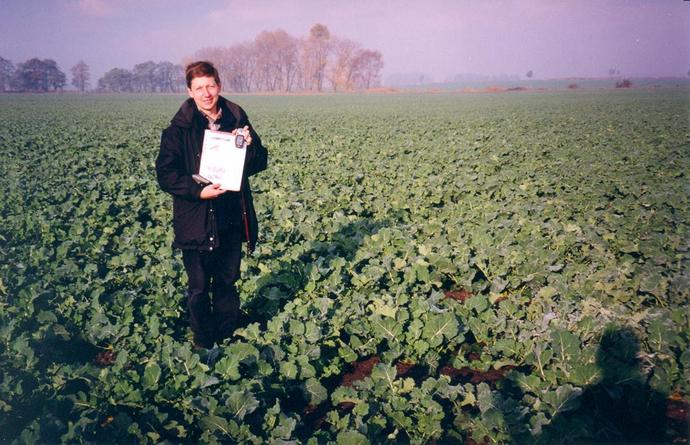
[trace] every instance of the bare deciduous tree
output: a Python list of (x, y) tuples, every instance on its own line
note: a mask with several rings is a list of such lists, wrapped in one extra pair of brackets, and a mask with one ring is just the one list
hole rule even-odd
[(274, 31), (265, 31), (259, 34), (254, 42), (254, 50), (256, 54), (256, 67), (257, 81), (259, 88), (271, 91), (281, 90), (286, 91), (290, 91), (293, 87), (295, 76), (298, 66), (298, 49), (296, 39), (290, 36), (283, 30), (278, 30)]
[(76, 87), (80, 92), (84, 92), (89, 86), (90, 74), (89, 66), (82, 60), (81, 60), (70, 69), (72, 77), (72, 85)]
[(382, 55), (379, 51), (367, 50), (360, 50), (353, 61), (353, 77), (358, 88), (367, 89), (380, 85), (380, 73), (383, 66), (383, 59)]
[(329, 86), (335, 91), (343, 91), (376, 86), (380, 81), (380, 72), (383, 66), (383, 60), (380, 52), (363, 49), (359, 43), (331, 35), (327, 27), (321, 24), (316, 24), (311, 28), (308, 36), (300, 39), (291, 36), (283, 30), (263, 31), (252, 41), (233, 45), (229, 47), (213, 47), (203, 48), (184, 60), (184, 64), (197, 60), (207, 60), (213, 63), (219, 70), (224, 91), (247, 92), (253, 90), (290, 92), (296, 89), (322, 91)]
[(185, 59), (184, 63), (186, 64), (195, 60), (206, 60), (214, 64), (219, 71), (221, 82), (225, 91), (247, 92), (251, 91), (252, 86), (255, 82), (254, 78), (256, 62), (256, 56), (253, 42), (246, 42), (233, 45), (229, 47), (214, 47), (204, 48), (194, 53), (193, 57)]
[(357, 56), (361, 49), (361, 45), (349, 39), (334, 38), (332, 44), (333, 61), (328, 72), (328, 79), (334, 92), (345, 90), (352, 90), (354, 87), (354, 63)]
[(192, 57), (187, 58), (183, 61), (185, 66), (186, 65), (196, 60), (205, 60), (212, 63), (219, 71), (221, 78), (221, 84), (227, 84), (226, 77), (229, 68), (228, 57), (228, 48), (219, 46), (216, 47), (207, 47), (196, 51)]
[(230, 47), (231, 58), (232, 62), (230, 72), (232, 79), (232, 84), (236, 91), (245, 92), (250, 92), (255, 81), (254, 79), (257, 59), (253, 49), (253, 44), (249, 42), (237, 44)]
[(299, 68), (298, 61), (298, 42), (299, 41), (282, 30), (276, 31), (276, 40), (278, 47), (278, 55), (279, 63), (281, 67), (282, 83), (284, 91), (288, 92), (292, 90), (294, 86), (296, 74)]
[(304, 85), (305, 89), (322, 91), (325, 78), (327, 61), (331, 48), (331, 36), (327, 26), (320, 24), (316, 24), (310, 30), (309, 35), (302, 45), (302, 65)]
[(258, 88), (268, 91), (273, 91), (280, 87), (281, 75), (282, 68), (279, 61), (277, 43), (273, 32), (263, 31), (256, 38), (254, 42), (254, 46), (256, 57), (256, 69)]

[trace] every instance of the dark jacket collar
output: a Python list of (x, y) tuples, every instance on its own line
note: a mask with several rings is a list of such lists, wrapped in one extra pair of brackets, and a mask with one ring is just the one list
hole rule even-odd
[[(171, 121), (172, 125), (183, 128), (198, 127), (204, 128), (208, 126), (208, 121), (198, 109), (192, 98), (187, 98), (183, 103)], [(218, 104), (222, 111), (222, 116), (220, 120), (221, 125), (224, 127), (232, 126), (235, 122), (235, 118), (229, 107), (230, 102), (222, 96), (219, 96)]]

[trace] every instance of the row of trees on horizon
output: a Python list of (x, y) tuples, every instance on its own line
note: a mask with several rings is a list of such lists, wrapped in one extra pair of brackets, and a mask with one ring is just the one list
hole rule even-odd
[[(175, 65), (169, 62), (155, 63), (151, 61), (135, 65), (133, 71), (117, 68), (108, 71), (98, 82), (96, 91), (109, 92), (179, 92), (184, 91), (184, 68), (180, 65)], [(61, 71), (54, 60), (33, 58), (14, 66), (11, 61), (0, 57), (0, 92), (52, 92), (63, 91), (67, 81), (65, 73)], [(80, 61), (70, 69), (71, 77), (71, 84), (82, 93), (90, 89), (90, 68), (84, 61)]]
[[(282, 30), (260, 32), (254, 40), (225, 47), (214, 47), (204, 48), (184, 59), (184, 64), (198, 59), (211, 61), (219, 70), (224, 90), (238, 92), (266, 91), (270, 92), (315, 91), (349, 91), (373, 88), (380, 85), (384, 58), (380, 52), (364, 48), (358, 42), (332, 35), (325, 25), (315, 24), (306, 37), (295, 38)], [(185, 91), (184, 66), (167, 61), (159, 62), (148, 61), (134, 65), (133, 70), (114, 68), (108, 71), (97, 81), (95, 91), (110, 92), (178, 93)], [(39, 92), (62, 91), (67, 83), (67, 77), (54, 60), (33, 58), (15, 66), (11, 61), (0, 57), (0, 92), (16, 91)], [(84, 61), (80, 61), (70, 69), (72, 86), (83, 92), (91, 89), (90, 68)]]
[(281, 30), (261, 32), (253, 41), (237, 44), (227, 47), (212, 47), (199, 50), (184, 62), (199, 60), (208, 60), (218, 67), (224, 88), (237, 92), (264, 91), (344, 91), (373, 88), (380, 85), (380, 77), (383, 66), (383, 57), (380, 52), (363, 48), (360, 44), (352, 40), (332, 35), (325, 25), (317, 24), (310, 29), (308, 37), (296, 38)]

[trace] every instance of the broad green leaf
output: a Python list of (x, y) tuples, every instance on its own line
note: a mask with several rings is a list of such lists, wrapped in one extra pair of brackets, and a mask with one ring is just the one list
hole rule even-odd
[(371, 323), (373, 328), (376, 333), (386, 339), (390, 342), (397, 342), (400, 340), (402, 333), (402, 326), (393, 319), (389, 318), (381, 318), (377, 316), (373, 316), (371, 319)]
[(342, 357), (345, 362), (349, 363), (353, 362), (357, 360), (358, 356), (348, 345), (344, 344), (337, 350), (341, 358)]
[(494, 345), (494, 349), (501, 352), (505, 355), (509, 357), (519, 357), (522, 349), (522, 345), (514, 340), (508, 339), (498, 339)]
[(308, 399), (312, 405), (319, 405), (328, 398), (328, 394), (326, 389), (318, 380), (314, 378), (309, 378), (303, 385), (303, 389)]
[(148, 389), (152, 388), (156, 386), (161, 375), (161, 370), (158, 364), (154, 361), (149, 361), (145, 367), (144, 371), (143, 380), (142, 382), (144, 387)]
[(468, 309), (472, 309), (478, 314), (480, 314), (489, 308), (489, 304), (488, 297), (484, 295), (475, 295), (465, 301), (465, 305), (466, 305)]
[(539, 298), (548, 299), (552, 298), (556, 295), (558, 294), (558, 290), (554, 287), (550, 286), (547, 286), (542, 288), (538, 291), (537, 296)]
[(669, 344), (672, 344), (675, 334), (672, 323), (667, 319), (661, 316), (657, 316), (650, 321), (647, 330), (649, 337), (649, 342), (655, 351), (663, 351), (667, 349)]
[(425, 354), (429, 349), (430, 347), (429, 343), (423, 340), (417, 340), (419, 341), (415, 341), (413, 345), (414, 351), (417, 355), (421, 356)]
[(409, 378), (404, 378), (402, 381), (402, 385), (400, 389), (401, 394), (402, 393), (408, 393), (414, 389), (416, 385), (414, 380), (413, 379), (408, 377)]
[(241, 378), (241, 375), (239, 371), (240, 357), (236, 355), (230, 355), (222, 358), (215, 364), (215, 369), (219, 374), (225, 378), (232, 380), (237, 380)]
[(336, 440), (337, 445), (369, 445), (370, 443), (368, 439), (362, 434), (356, 431), (344, 431), (346, 432), (341, 432), (337, 435)]
[(582, 389), (568, 384), (559, 387), (554, 391), (548, 391), (543, 394), (542, 399), (552, 408), (550, 412), (552, 417), (562, 413), (576, 409), (580, 406)]
[(414, 267), (415, 273), (416, 271), (417, 278), (419, 281), (424, 283), (429, 282), (430, 278), (429, 268), (425, 265), (415, 265)]
[(291, 320), (289, 323), (289, 331), (291, 335), (298, 337), (304, 335), (306, 330), (305, 325), (305, 324), (300, 321), (296, 320)]
[(331, 401), (336, 405), (343, 402), (357, 402), (361, 401), (358, 393), (353, 387), (340, 386), (334, 390), (331, 394)]
[(297, 421), (295, 418), (286, 416), (285, 414), (281, 412), (278, 417), (278, 424), (272, 432), (272, 436), (288, 441), (291, 438), (293, 433), (297, 426)]
[(283, 377), (288, 379), (292, 379), (296, 378), (298, 372), (298, 368), (294, 363), (290, 362), (281, 362), (280, 367), (280, 373)]
[(490, 388), (486, 383), (480, 383), (477, 387), (477, 396), (478, 406), (481, 412), (484, 413), (497, 407), (494, 404), (494, 397)]
[(394, 382), (395, 382), (397, 371), (395, 366), (389, 366), (382, 363), (377, 363), (372, 370), (371, 377), (375, 384), (377, 385), (381, 384), (387, 386), (391, 390), (395, 390)]
[(446, 313), (442, 314), (430, 315), (423, 329), (423, 337), (431, 347), (437, 347), (445, 341), (452, 339), (457, 335), (459, 326), (454, 314), (452, 313)]
[(211, 415), (200, 418), (200, 422), (204, 429), (212, 431), (220, 431), (225, 435), (229, 435), (229, 426), (227, 421), (223, 418), (218, 416)]
[(565, 362), (578, 359), (580, 354), (580, 341), (578, 337), (568, 331), (560, 329), (551, 332), (552, 348), (557, 358)]
[(370, 411), (370, 405), (367, 403), (360, 402), (362, 403), (357, 403), (353, 409), (353, 414), (360, 417), (364, 417), (368, 415)]
[(388, 306), (382, 299), (376, 299), (373, 300), (374, 313), (386, 317), (395, 318), (397, 310), (395, 307)]
[(599, 366), (593, 363), (578, 363), (573, 366), (570, 376), (572, 383), (584, 387), (594, 385), (603, 376)]
[(310, 321), (306, 323), (305, 332), (305, 337), (308, 342), (314, 343), (318, 342), (321, 338), (321, 330), (317, 324)]
[(515, 381), (523, 392), (532, 394), (536, 395), (540, 394), (542, 388), (545, 386), (543, 381), (536, 375), (516, 374)]
[(232, 393), (227, 399), (226, 404), (231, 411), (233, 416), (241, 420), (248, 414), (250, 414), (256, 410), (260, 405), (260, 403), (250, 391), (245, 390), (243, 391), (237, 391)]

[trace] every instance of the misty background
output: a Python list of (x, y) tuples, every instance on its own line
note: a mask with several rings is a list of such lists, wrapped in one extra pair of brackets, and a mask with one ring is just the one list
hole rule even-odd
[(535, 80), (572, 77), (604, 78), (611, 75), (611, 70), (624, 77), (690, 77), (690, 2), (679, 0), (570, 0), (485, 0), (432, 0), (422, 3), (409, 0), (303, 0), (299, 1), (259, 0), (244, 2), (232, 0), (202, 0), (193, 2), (177, 0), (0, 0), (0, 15), (4, 18), (0, 31), (0, 56), (17, 64), (32, 58), (53, 59), (64, 73), (82, 59), (89, 67), (92, 87), (106, 71), (116, 67), (129, 69), (145, 61), (182, 63), (203, 48), (232, 45), (254, 40), (262, 31), (284, 30), (292, 36), (305, 37), (315, 23), (325, 24), (333, 35), (358, 42), (364, 47), (382, 53), (381, 81), (385, 85), (458, 81), (526, 78), (529, 71)]

